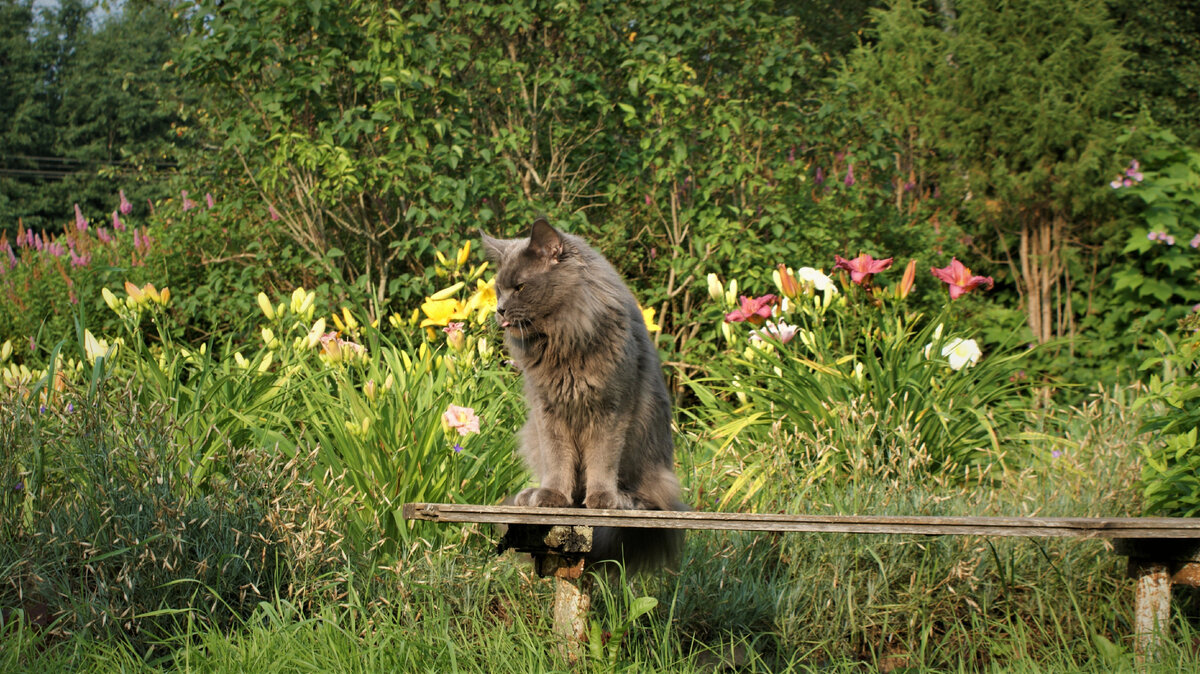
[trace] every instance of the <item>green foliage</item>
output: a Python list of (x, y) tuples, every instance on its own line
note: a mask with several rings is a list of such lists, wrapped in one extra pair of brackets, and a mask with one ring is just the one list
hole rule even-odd
[(5, 571), (0, 600), (5, 609), (20, 607), (56, 634), (105, 638), (120, 634), (141, 648), (171, 633), (190, 616), (196, 624), (225, 629), (237, 615), (270, 596), (270, 589), (295, 581), (285, 546), (280, 543), (280, 509), (294, 484), (271, 484), (283, 474), (270, 466), (271, 457), (239, 447), (228, 456), (230, 479), (201, 492), (192, 489), (170, 414), (161, 402), (143, 406), (124, 391), (112, 390), (93, 395), (74, 390), (56, 395), (48, 405), (6, 397), (0, 404), (0, 520), (0, 565)]
[[(1123, 254), (1135, 254), (1114, 276), (1115, 290), (1124, 291), (1125, 305), (1143, 307), (1143, 311), (1133, 311), (1134, 317), (1144, 313), (1147, 334), (1155, 328), (1171, 324), (1186, 312), (1184, 304), (1199, 299), (1193, 290), (1200, 279), (1200, 177), (1200, 150), (1184, 146), (1171, 131), (1150, 131), (1146, 135), (1147, 152), (1113, 181), (1114, 188), (1120, 196), (1131, 199), (1136, 196), (1141, 202), (1141, 208), (1135, 207), (1137, 224), (1128, 229)], [(1130, 179), (1130, 172), (1138, 179)]]
[(1200, 94), (1200, 8), (1189, 0), (1149, 0), (1138, 5), (1120, 2), (1106, 2), (1111, 17), (1122, 29), (1128, 50), (1132, 57), (1125, 65), (1127, 74), (1124, 85), (1139, 108), (1147, 111), (1156, 123), (1168, 128), (1190, 145), (1200, 144), (1200, 113), (1195, 103)]
[[(897, 210), (890, 149), (882, 138), (860, 145), (824, 140), (827, 129), (869, 128), (872, 121), (818, 103), (829, 61), (801, 38), (862, 9), (861, 3), (823, 13), (817, 7), (793, 8), (752, 0), (722, 6), (658, 0), (614, 6), (610, 3), (457, 3), (452, 11), (439, 5), (384, 6), (376, 2), (312, 3), (243, 0), (204, 8), (178, 62), (181, 74), (204, 88), (206, 103), (196, 114), (223, 152), (199, 158), (227, 175), (245, 174), (263, 213), (273, 203), (294, 242), (321, 265), (321, 275), (338, 275), (362, 290), (378, 315), (417, 299), (416, 282), (448, 240), (480, 227), (500, 236), (523, 232), (537, 210), (550, 213), (607, 250), (665, 325), (663, 347), (673, 355), (708, 351), (693, 316), (703, 297), (702, 276), (711, 270), (751, 276), (772, 260), (798, 258), (866, 245), (916, 251), (931, 240), (914, 210)], [(859, 182), (846, 186), (843, 173), (853, 162)], [(829, 178), (816, 185), (818, 167)]]
[(1142, 492), (1147, 512), (1167, 516), (1195, 517), (1200, 511), (1200, 442), (1197, 435), (1200, 419), (1200, 316), (1194, 313), (1180, 323), (1181, 332), (1177, 345), (1162, 337), (1155, 344), (1161, 355), (1146, 360), (1142, 369), (1162, 369), (1162, 374), (1151, 375), (1146, 394), (1138, 399), (1137, 405), (1148, 405), (1152, 410), (1142, 431), (1155, 433), (1140, 448), (1145, 461), (1142, 473)]

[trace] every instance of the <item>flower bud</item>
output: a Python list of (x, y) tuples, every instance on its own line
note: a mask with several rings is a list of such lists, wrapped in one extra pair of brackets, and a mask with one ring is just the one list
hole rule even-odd
[(0, 346), (0, 362), (7, 361), (10, 357), (13, 351), (12, 343), (10, 338), (10, 340), (6, 340), (2, 346)]
[(143, 291), (135, 285), (128, 281), (126, 281), (124, 287), (127, 293), (128, 297), (132, 300), (134, 304), (139, 306), (145, 303), (145, 297)]
[(113, 311), (119, 315), (121, 314), (120, 307), (120, 302), (112, 292), (108, 288), (103, 288), (101, 292), (103, 298), (107, 306)]
[(293, 314), (302, 314), (302, 306), (305, 300), (306, 296), (305, 290), (301, 287), (297, 287), (292, 293), (290, 301), (290, 309)]
[(319, 345), (325, 329), (325, 321), (323, 317), (318, 319), (308, 333), (306, 340), (306, 345), (309, 350), (314, 349)]
[(428, 298), (431, 300), (437, 300), (446, 299), (454, 295), (465, 286), (465, 282), (460, 281), (452, 285), (435, 293)]
[(713, 273), (709, 273), (707, 276), (707, 286), (710, 299), (716, 302), (720, 302), (724, 300), (724, 289), (717, 274)]
[(269, 299), (263, 291), (257, 294), (257, 302), (260, 309), (268, 320), (275, 320), (276, 316), (273, 306), (271, 304)]

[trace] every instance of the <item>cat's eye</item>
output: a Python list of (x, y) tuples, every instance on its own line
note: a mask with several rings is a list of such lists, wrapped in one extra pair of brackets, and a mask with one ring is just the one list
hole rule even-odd
[(514, 286), (514, 292), (521, 292), (525, 285), (524, 283), (519, 283)]

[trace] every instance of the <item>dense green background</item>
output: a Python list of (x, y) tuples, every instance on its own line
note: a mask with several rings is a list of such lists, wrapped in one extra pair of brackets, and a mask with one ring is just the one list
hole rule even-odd
[[(498, 501), (526, 480), (512, 447), (524, 413), (518, 373), (506, 364), (497, 328), (480, 313), (468, 318), (463, 348), (420, 322), (423, 299), (462, 280), (461, 300), (489, 276), (477, 249), (456, 256), (481, 231), (516, 237), (539, 212), (597, 243), (663, 327), (657, 338), (676, 400), (678, 470), (688, 503), (699, 509), (891, 514), (1111, 516), (1200, 513), (1196, 406), (1200, 358), (1200, 13), (1187, 0), (1094, 3), (1081, 0), (693, 1), (132, 1), (107, 3), (0, 1), (0, 570), (0, 670), (303, 669), (536, 671), (571, 667), (547, 635), (546, 592), (517, 561), (488, 557), (494, 537), (485, 528), (415, 528), (397, 516), (404, 500)], [(750, 670), (1011, 668), (1113, 671), (1133, 667), (1128, 581), (1098, 544), (948, 539), (696, 535), (679, 574), (601, 592), (590, 628), (612, 640), (585, 658), (596, 670), (712, 670), (701, 655), (743, 649)], [(740, 295), (775, 293), (775, 266), (823, 268), (863, 253), (896, 261), (864, 288), (838, 274), (839, 300), (800, 293), (780, 315), (801, 330), (790, 344), (755, 341), (749, 325), (724, 321)], [(1195, 600), (1184, 595), (1166, 656), (1164, 672), (1194, 670)], [(928, 271), (955, 258), (996, 283), (953, 301)], [(950, 339), (976, 338), (984, 357), (961, 371), (938, 355)], [(440, 425), (447, 404), (470, 405), (484, 420), (471, 438)], [(148, 282), (172, 291), (166, 302), (125, 302)], [(333, 358), (322, 337), (361, 345), (361, 359)], [(911, 294), (899, 282), (910, 259), (917, 270)], [(132, 206), (114, 222), (122, 189)]]

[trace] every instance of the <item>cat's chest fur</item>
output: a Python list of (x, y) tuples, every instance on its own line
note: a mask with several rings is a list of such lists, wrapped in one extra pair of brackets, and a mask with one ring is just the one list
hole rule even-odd
[(532, 340), (510, 341), (509, 346), (524, 374), (528, 390), (546, 411), (581, 412), (599, 406), (610, 408), (618, 404), (621, 390), (619, 373), (629, 367), (630, 335), (620, 316), (611, 316), (591, 324), (593, 329), (585, 333), (568, 331), (556, 334), (544, 335)]

